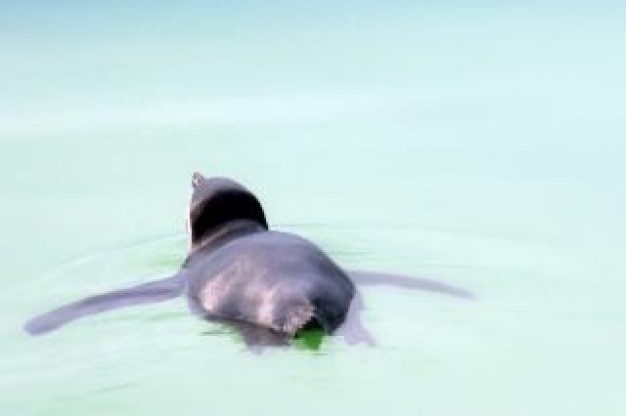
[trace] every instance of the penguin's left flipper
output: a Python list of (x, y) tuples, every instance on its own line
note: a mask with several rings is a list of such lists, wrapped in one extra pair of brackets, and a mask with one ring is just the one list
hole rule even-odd
[(168, 300), (181, 296), (185, 283), (182, 274), (179, 274), (155, 281), (141, 284), (133, 287), (92, 296), (83, 299), (58, 308), (44, 314), (35, 317), (26, 322), (24, 326), (25, 331), (32, 335), (43, 334), (54, 330), (68, 323), (83, 317), (100, 313), (119, 308)]

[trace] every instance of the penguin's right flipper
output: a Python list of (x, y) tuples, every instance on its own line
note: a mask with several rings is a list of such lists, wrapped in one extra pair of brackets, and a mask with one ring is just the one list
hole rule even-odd
[(346, 270), (349, 276), (357, 286), (369, 286), (386, 285), (408, 290), (412, 290), (439, 293), (469, 300), (475, 300), (474, 294), (470, 291), (434, 280), (396, 274), (366, 271)]
[(30, 319), (23, 327), (30, 335), (38, 335), (52, 331), (70, 322), (83, 317), (104, 312), (118, 308), (163, 301), (175, 298), (182, 294), (185, 284), (182, 272), (175, 275), (159, 280), (142, 284), (129, 288), (114, 291), (98, 295), (91, 296), (76, 302), (71, 303)]

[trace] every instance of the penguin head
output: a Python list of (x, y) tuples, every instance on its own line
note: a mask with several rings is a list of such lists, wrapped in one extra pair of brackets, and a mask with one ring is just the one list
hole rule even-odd
[(256, 196), (242, 185), (231, 179), (223, 177), (215, 177), (207, 178), (203, 174), (195, 172), (192, 177), (192, 192), (189, 207), (188, 225), (190, 234), (190, 243), (192, 247), (213, 233), (218, 231), (220, 227), (233, 220), (249, 220), (257, 223), (264, 228), (268, 230), (268, 224), (262, 207)]

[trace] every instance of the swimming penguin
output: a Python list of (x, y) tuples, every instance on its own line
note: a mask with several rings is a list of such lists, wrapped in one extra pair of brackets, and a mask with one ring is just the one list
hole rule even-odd
[(329, 334), (334, 332), (349, 318), (339, 332), (351, 343), (362, 342), (373, 344), (373, 339), (361, 323), (359, 313), (363, 306), (362, 298), (355, 290), (354, 280), (363, 285), (390, 284), (406, 288), (439, 292), (467, 298), (472, 296), (468, 292), (432, 281), (401, 276), (362, 272), (346, 272), (318, 247), (306, 239), (293, 234), (270, 230), (262, 207), (255, 195), (239, 183), (227, 178), (207, 178), (199, 173), (194, 173), (192, 179), (192, 193), (188, 213), (189, 252), (179, 271), (171, 277), (83, 299), (34, 318), (26, 323), (25, 330), (31, 334), (40, 334), (51, 331), (78, 318), (121, 307), (166, 300), (185, 295), (191, 311), (209, 320), (232, 322), (248, 328), (259, 328), (288, 337), (296, 336), (300, 331), (315, 328)]

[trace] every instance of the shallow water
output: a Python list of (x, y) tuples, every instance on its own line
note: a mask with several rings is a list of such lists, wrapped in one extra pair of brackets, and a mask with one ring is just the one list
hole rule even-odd
[[(329, 414), (528, 415), (623, 415), (626, 342), (624, 292), (625, 204), (626, 67), (624, 9), (610, 4), (510, 6), (411, 6), (398, 2), (382, 5), (321, 2), (317, 7), (285, 4), (206, 7), (192, 3), (168, 7), (69, 6), (3, 5), (0, 68), (0, 145), (3, 260), (0, 297), (0, 413), (4, 415), (75, 414)], [(377, 345), (349, 345), (337, 337), (325, 337), (317, 350), (301, 345), (252, 353), (231, 329), (195, 319), (181, 300), (122, 310), (85, 319), (47, 336), (31, 338), (20, 330), (26, 318), (79, 297), (172, 274), (185, 256), (184, 216), (191, 171), (232, 176), (247, 184), (262, 199), (272, 227), (299, 233), (317, 242), (341, 264), (351, 268), (401, 273), (449, 284), (473, 292), (475, 300), (387, 287), (364, 287), (365, 321)]]

